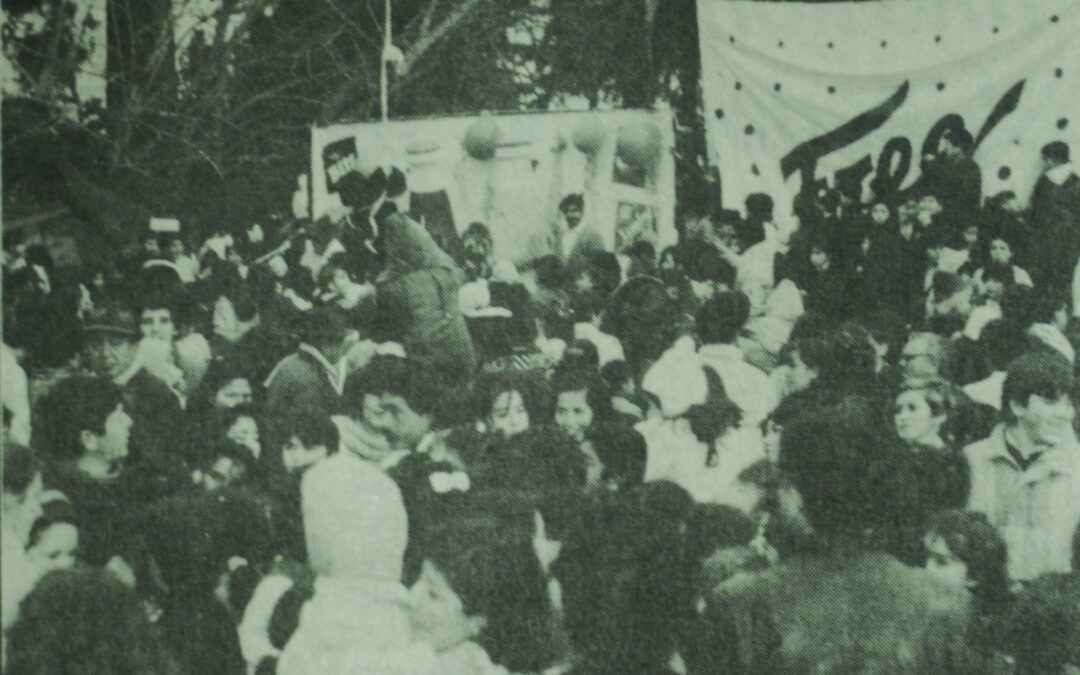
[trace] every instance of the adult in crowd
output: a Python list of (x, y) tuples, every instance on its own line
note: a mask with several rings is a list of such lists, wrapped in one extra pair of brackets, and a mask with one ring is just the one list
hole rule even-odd
[(874, 414), (865, 401), (847, 398), (831, 408), (813, 411), (786, 427), (779, 463), (801, 495), (805, 513), (823, 549), (821, 553), (795, 555), (763, 573), (731, 580), (709, 594), (690, 671), (697, 673), (811, 672), (823, 669), (878, 670), (891, 673), (982, 672), (966, 645), (968, 602), (963, 590), (943, 584), (923, 570), (907, 567), (884, 551), (890, 523), (903, 522), (905, 510), (918, 508), (909, 490), (911, 461), (899, 447), (884, 441), (873, 423)]
[(4, 444), (2, 522), (0, 529), (2, 548), (0, 579), (2, 583), (2, 628), (5, 639), (9, 628), (16, 618), (20, 602), (31, 590), (41, 574), (26, 553), (33, 524), (41, 514), (42, 474), (37, 458), (29, 448), (8, 442)]
[(69, 499), (83, 520), (79, 558), (95, 565), (123, 562), (130, 566), (137, 562), (136, 532), (133, 524), (140, 515), (131, 491), (139, 491), (132, 474), (125, 468), (133, 419), (126, 413), (121, 389), (110, 381), (98, 378), (77, 377), (60, 382), (43, 403), (43, 412), (51, 424), (43, 429), (41, 445), (49, 461), (45, 474), (45, 486), (61, 492)]
[(136, 594), (109, 573), (98, 569), (85, 568), (53, 572), (46, 576), (23, 602), (19, 620), (11, 629), (6, 671), (14, 673), (52, 673), (75, 672), (113, 673), (139, 673), (147, 675), (178, 675), (182, 672), (156, 634)]
[(970, 467), (972, 484), (968, 510), (985, 514), (992, 525), (999, 529), (1009, 548), (1009, 577), (1015, 581), (1029, 581), (1046, 572), (1062, 572), (1071, 569), (1072, 537), (1080, 518), (1080, 473), (1076, 466), (1080, 453), (1072, 424), (1075, 413), (1071, 396), (1073, 380), (1070, 366), (1058, 355), (1032, 352), (1009, 365), (1002, 392), (1002, 422), (987, 439), (968, 446), (965, 451)]
[(448, 254), (441, 250), (421, 225), (401, 214), (395, 214), (387, 218), (381, 235), (386, 257), (386, 268), (377, 281), (377, 333), (385, 339), (401, 342), (409, 357), (428, 365), (458, 372), (463, 381), (471, 376), (476, 368), (476, 356), (465, 322), (458, 305), (458, 290), (465, 279)]

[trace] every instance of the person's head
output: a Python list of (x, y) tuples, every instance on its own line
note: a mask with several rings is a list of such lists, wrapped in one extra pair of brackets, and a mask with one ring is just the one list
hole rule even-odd
[(255, 459), (261, 455), (261, 443), (256, 410), (249, 404), (242, 404), (222, 411), (222, 429), (225, 439), (248, 450)]
[(42, 515), (41, 501), (43, 489), (40, 463), (34, 452), (25, 446), (5, 441), (3, 445), (3, 489), (2, 518), (8, 522), (12, 532), (17, 533), (24, 543), (29, 537), (33, 523)]
[(705, 302), (714, 296), (716, 292), (731, 288), (735, 282), (735, 270), (721, 255), (714, 247), (707, 245), (702, 245), (688, 249), (686, 273), (689, 278), (693, 294), (699, 302)]
[(969, 278), (961, 274), (939, 271), (934, 273), (931, 284), (934, 300), (932, 311), (933, 316), (967, 317), (971, 312), (974, 291), (974, 287)]
[(487, 506), (488, 496), (476, 495), (469, 506), (450, 507), (449, 512), (439, 514), (438, 526), (426, 528), (414, 554), (421, 561), (418, 578), (410, 585), (410, 621), (417, 639), (427, 642), (437, 649), (448, 649), (469, 640), (481, 645), (495, 664), (531, 672), (543, 669), (543, 645), (537, 641), (548, 609), (541, 566), (532, 551), (529, 528), (533, 521), (523, 510), (521, 518), (505, 511), (518, 511), (518, 506)]
[(1044, 172), (1065, 164), (1070, 163), (1070, 149), (1068, 144), (1062, 141), (1055, 141), (1045, 145), (1041, 150), (1041, 156)]
[(676, 246), (669, 246), (661, 252), (659, 259), (658, 265), (659, 271), (668, 271), (677, 270), (679, 267), (678, 252)]
[(824, 337), (810, 337), (793, 341), (786, 353), (786, 363), (789, 367), (787, 379), (787, 388), (792, 392), (802, 391), (808, 388), (819, 376), (823, 367), (828, 359), (828, 340)]
[(232, 343), (236, 342), (258, 323), (260, 316), (260, 311), (256, 293), (246, 288), (239, 288), (227, 294), (221, 295), (215, 302), (213, 307), (212, 326), (213, 333)]
[(366, 391), (377, 396), (379, 405), (378, 426), (375, 430), (384, 434), (396, 448), (414, 449), (426, 435), (437, 426), (440, 401), (446, 394), (448, 380), (442, 372), (422, 365), (410, 359), (387, 356), (375, 358), (367, 368), (368, 384)]
[(617, 256), (613, 253), (605, 251), (597, 251), (589, 254), (586, 266), (582, 273), (588, 278), (588, 288), (597, 291), (601, 298), (605, 299), (618, 287), (621, 282), (622, 271)]
[(176, 316), (173, 304), (163, 299), (158, 299), (157, 301), (143, 304), (139, 316), (139, 329), (142, 337), (159, 339), (171, 343), (177, 335)]
[(655, 481), (633, 488), (587, 508), (579, 523), (567, 533), (555, 573), (562, 584), (565, 622), (570, 642), (592, 673), (660, 673), (670, 660), (678, 639), (677, 627), (693, 617), (695, 567), (688, 552), (686, 534), (695, 507), (687, 492), (669, 482)]
[(949, 584), (972, 589), (977, 601), (976, 609), (980, 614), (1000, 609), (1008, 597), (1007, 548), (1000, 535), (982, 513), (972, 513), (957, 509), (949, 509), (931, 515), (924, 540), (927, 556), (926, 569), (936, 577)]
[(599, 375), (610, 392), (615, 396), (620, 396), (628, 399), (633, 397), (638, 389), (630, 365), (625, 361), (620, 359), (608, 362), (600, 368)]
[(884, 226), (891, 220), (891, 210), (888, 204), (879, 201), (874, 203), (869, 210), (870, 219), (874, 226)]
[(75, 512), (71, 503), (61, 493), (52, 493), (43, 498), (42, 514), (34, 523), (30, 531), (27, 550), (28, 555), (42, 572), (71, 568), (75, 565), (79, 542), (79, 531)]
[(569, 228), (574, 229), (580, 223), (583, 216), (584, 208), (584, 197), (580, 194), (571, 194), (563, 198), (559, 205), (559, 209)]
[(605, 487), (612, 492), (621, 491), (642, 483), (644, 479), (647, 452), (644, 438), (631, 427), (613, 423), (597, 423), (589, 429), (587, 436), (603, 468), (601, 479)]
[(116, 379), (129, 368), (135, 358), (139, 333), (132, 312), (116, 305), (108, 305), (88, 311), (84, 320), (84, 332), (85, 338), (84, 355), (88, 367), (97, 376), (110, 379)]
[(554, 379), (552, 386), (554, 401), (554, 424), (578, 442), (584, 442), (588, 431), (592, 424), (605, 416), (606, 408), (602, 401), (602, 389), (595, 376), (577, 371), (568, 371), (557, 375)]
[(41, 579), (20, 605), (19, 616), (8, 635), (7, 665), (13, 673), (70, 673), (76, 666), (78, 671), (90, 673), (139, 673), (145, 675), (168, 675), (176, 672), (175, 666), (157, 640), (145, 610), (136, 594), (107, 570), (86, 567), (52, 572)]
[(745, 201), (747, 220), (764, 223), (771, 222), (773, 217), (774, 202), (768, 194), (762, 193), (753, 193), (748, 196)]
[(1073, 574), (1047, 574), (1026, 586), (1017, 598), (1009, 618), (1007, 640), (1015, 659), (1015, 675), (1074, 675), (1080, 671), (1080, 582), (1080, 576)]
[(936, 196), (927, 194), (918, 199), (916, 217), (917, 223), (924, 227), (930, 226), (938, 215), (942, 212), (943, 208)]
[(248, 378), (238, 373), (232, 373), (230, 376), (220, 381), (214, 392), (213, 407), (219, 410), (228, 410), (244, 405), (250, 405), (253, 401), (253, 388)]
[(738, 509), (749, 517), (756, 521), (773, 496), (779, 488), (779, 474), (776, 466), (773, 462), (763, 459), (751, 465), (739, 473), (733, 488), (726, 497), (725, 503)]
[(990, 260), (1002, 265), (1007, 265), (1011, 264), (1013, 257), (1013, 253), (1011, 245), (1004, 237), (997, 236), (991, 239), (989, 250), (989, 254)]
[(810, 247), (809, 256), (809, 261), (814, 270), (819, 273), (823, 273), (829, 270), (832, 264), (832, 259), (827, 247), (820, 243), (815, 243)]
[(120, 388), (110, 381), (101, 378), (73, 377), (58, 383), (43, 401), (43, 419), (47, 422), (42, 428), (43, 449), (55, 461), (74, 461), (95, 478), (110, 478), (128, 455), (128, 442), (133, 421), (125, 410)]
[(827, 545), (833, 537), (867, 545), (876, 537), (882, 538), (874, 544), (883, 544), (894, 531), (897, 523), (906, 521), (910, 512), (917, 510), (912, 470), (914, 463), (912, 455), (889, 440), (878, 421), (876, 404), (870, 399), (855, 396), (841, 398), (838, 402), (823, 408), (806, 410), (784, 428), (779, 465), (782, 472), (797, 490), (802, 499), (804, 514), (810, 524)]
[(733, 344), (736, 338), (750, 316), (750, 300), (740, 291), (723, 291), (716, 294), (699, 308), (695, 317), (696, 332), (703, 344)]
[(916, 332), (911, 335), (901, 351), (900, 360), (903, 379), (914, 381), (922, 381), (940, 378), (942, 364), (944, 360), (946, 347), (944, 339), (936, 334), (925, 332)]
[(959, 129), (951, 130), (941, 136), (939, 143), (938, 150), (940, 154), (950, 158), (959, 158), (967, 156), (971, 153), (974, 143), (972, 136), (966, 129), (961, 128)]
[(798, 399), (784, 398), (762, 423), (762, 433), (765, 458), (774, 464), (778, 463), (779, 459), (782, 435), (784, 427), (802, 411), (803, 405)]
[(327, 412), (311, 408), (304, 408), (291, 415), (285, 425), (287, 439), (281, 450), (281, 462), (287, 473), (298, 473), (335, 452), (339, 444), (339, 431)]
[(919, 446), (938, 447), (943, 443), (942, 428), (947, 420), (953, 406), (953, 396), (947, 384), (939, 381), (921, 382), (905, 382), (895, 400), (894, 422), (898, 437), (906, 443)]
[(1073, 377), (1069, 364), (1063, 357), (1048, 351), (1038, 351), (1022, 356), (1009, 365), (1002, 392), (1002, 411), (1007, 424), (1020, 432), (1031, 442), (1037, 445), (1057, 446), (1069, 432), (1074, 415), (1074, 409), (1070, 399), (1073, 383)]
[(336, 363), (345, 355), (351, 346), (356, 334), (348, 328), (344, 312), (333, 306), (327, 306), (310, 311), (304, 319), (301, 336), (302, 342), (316, 349), (331, 363)]
[(962, 245), (965, 249), (972, 250), (978, 243), (980, 239), (980, 233), (979, 226), (976, 222), (968, 221), (962, 225), (960, 232)]
[(146, 255), (150, 257), (156, 257), (160, 256), (162, 252), (159, 237), (154, 233), (147, 233), (143, 239), (143, 250)]
[(208, 492), (217, 492), (247, 479), (255, 465), (256, 460), (252, 453), (251, 449), (231, 439), (225, 439), (217, 442), (201, 467), (194, 473), (195, 483)]
[(523, 433), (529, 428), (534, 404), (531, 399), (532, 387), (524, 379), (506, 376), (493, 376), (482, 379), (478, 384), (478, 415), (488, 428), (508, 438)]

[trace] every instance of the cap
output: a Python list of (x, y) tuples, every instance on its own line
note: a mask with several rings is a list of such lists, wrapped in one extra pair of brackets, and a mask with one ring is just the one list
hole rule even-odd
[(139, 335), (134, 313), (126, 308), (113, 305), (95, 308), (87, 312), (84, 321), (84, 333), (103, 333), (126, 336), (137, 339)]

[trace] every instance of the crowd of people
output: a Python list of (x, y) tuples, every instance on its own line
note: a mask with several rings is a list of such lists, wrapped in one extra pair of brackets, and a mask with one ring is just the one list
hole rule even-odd
[(361, 674), (994, 673), (1065, 673), (1080, 668), (1080, 453), (1076, 349), (1080, 337), (1080, 180), (1063, 142), (1042, 148), (1045, 169), (1032, 195), (983, 195), (969, 134), (947, 131), (912, 189), (862, 199), (862, 185), (811, 185), (791, 204), (796, 228), (767, 194), (750, 195), (742, 212), (703, 208), (685, 218), (678, 245), (659, 251), (646, 239), (606, 252), (581, 195), (563, 198), (546, 253), (519, 265), (493, 258), (489, 228), (475, 222), (455, 238), (433, 237), (409, 212), (410, 195), (402, 172), (349, 173), (338, 182), (343, 208), (313, 222), (276, 220), (212, 231), (202, 242), (148, 230), (137, 253), (80, 269), (57, 269), (44, 247), (7, 232), (4, 243), (3, 625), (5, 672)]

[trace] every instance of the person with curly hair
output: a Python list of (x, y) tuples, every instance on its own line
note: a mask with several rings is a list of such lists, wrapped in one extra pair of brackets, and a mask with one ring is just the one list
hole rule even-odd
[(19, 619), (9, 632), (7, 672), (46, 675), (106, 673), (118, 675), (180, 675), (180, 671), (155, 635), (145, 612), (134, 592), (106, 571), (89, 568), (54, 571), (44, 577), (22, 603)]

